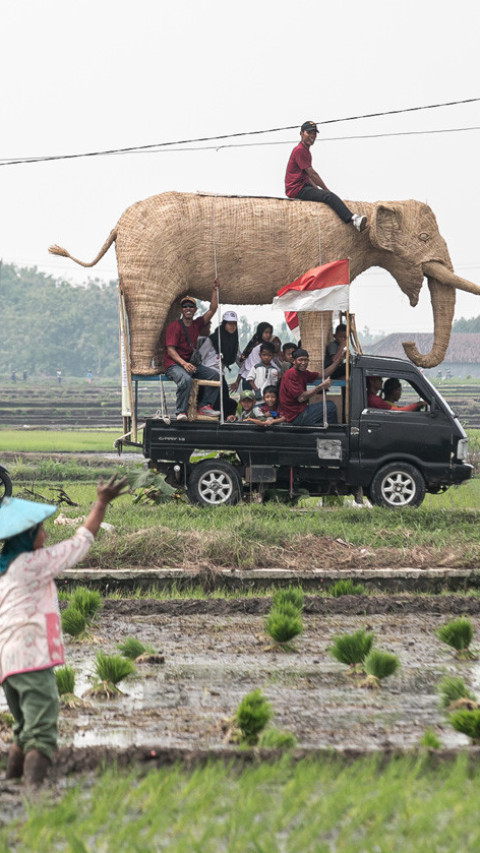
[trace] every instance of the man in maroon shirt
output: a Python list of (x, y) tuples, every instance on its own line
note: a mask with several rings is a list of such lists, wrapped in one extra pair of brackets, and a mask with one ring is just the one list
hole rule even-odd
[[(303, 426), (313, 425), (323, 421), (323, 403), (317, 403), (306, 405), (309, 399), (324, 389), (328, 390), (331, 384), (330, 375), (338, 366), (344, 357), (344, 349), (340, 347), (333, 358), (332, 363), (324, 372), (324, 380), (312, 389), (307, 391), (307, 385), (322, 377), (320, 373), (307, 370), (309, 359), (307, 350), (298, 349), (293, 352), (293, 366), (285, 372), (280, 382), (279, 393), (280, 413), (285, 419), (287, 423)], [(327, 420), (329, 424), (337, 424), (337, 411), (333, 402), (327, 400)]]
[[(164, 364), (166, 377), (177, 384), (176, 405), (176, 420), (187, 420), (187, 413), (188, 401), (193, 378), (201, 379), (218, 380), (218, 372), (201, 364), (197, 365), (192, 364), (190, 360), (202, 328), (207, 325), (218, 306), (218, 283), (214, 282), (209, 308), (205, 314), (197, 319), (193, 319), (196, 311), (196, 302), (192, 297), (186, 296), (180, 301), (181, 318), (168, 325), (165, 334), (165, 347)], [(202, 390), (202, 404), (198, 410), (200, 415), (215, 416), (221, 414), (211, 407), (218, 394), (218, 388), (214, 386), (204, 386)]]
[(318, 131), (316, 123), (312, 121), (307, 121), (302, 124), (300, 133), (301, 141), (293, 150), (288, 161), (285, 179), (285, 189), (287, 197), (324, 203), (330, 206), (345, 223), (351, 223), (359, 231), (363, 231), (367, 223), (366, 216), (352, 213), (340, 198), (328, 189), (320, 176), (312, 167), (312, 157), (309, 149), (315, 142)]

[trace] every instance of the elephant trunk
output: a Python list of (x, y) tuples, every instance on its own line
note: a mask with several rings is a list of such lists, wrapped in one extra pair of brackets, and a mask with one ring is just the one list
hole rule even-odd
[[(428, 276), (428, 284), (431, 296), (434, 324), (433, 344), (430, 352), (423, 355), (418, 351), (415, 342), (406, 342), (402, 344), (407, 357), (416, 365), (423, 368), (432, 368), (439, 364), (444, 358), (448, 347), (455, 306), (455, 289), (440, 282), (437, 278)], [(434, 266), (441, 266), (439, 263)]]

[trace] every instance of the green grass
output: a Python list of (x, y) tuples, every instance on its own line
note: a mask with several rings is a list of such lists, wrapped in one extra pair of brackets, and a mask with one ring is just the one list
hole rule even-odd
[(332, 757), (295, 763), (287, 756), (271, 764), (253, 764), (242, 771), (216, 761), (190, 771), (168, 765), (146, 774), (108, 770), (92, 785), (73, 784), (58, 800), (32, 802), (27, 808), (26, 817), (0, 829), (0, 853), (14, 850), (18, 853), (84, 853), (91, 850), (136, 853), (220, 853), (363, 853), (399, 853), (476, 851), (480, 846), (480, 825), (478, 819), (478, 791), (480, 784), (480, 768), (462, 755), (452, 762), (439, 763), (425, 756), (394, 758), (385, 765), (383, 757), (370, 757), (350, 763)]
[(122, 434), (121, 425), (117, 428), (109, 428), (94, 430), (70, 430), (14, 429), (0, 430), (0, 444), (2, 452), (49, 452), (53, 453), (60, 452), (113, 452), (113, 441)]
[[(324, 563), (323, 551), (316, 552), (317, 541), (338, 538), (356, 547), (371, 550), (390, 548), (388, 565), (411, 565), (408, 549), (425, 549), (432, 555), (431, 564), (448, 550), (449, 565), (477, 567), (480, 559), (480, 544), (477, 533), (478, 511), (469, 509), (406, 509), (393, 512), (379, 508), (359, 512), (346, 508), (330, 510), (315, 509), (298, 513), (281, 505), (243, 505), (209, 510), (174, 502), (161, 505), (134, 505), (131, 496), (124, 495), (107, 509), (106, 520), (114, 525), (119, 535), (112, 538), (101, 534), (91, 551), (86, 564), (101, 564), (103, 568), (141, 565), (176, 566), (187, 560), (208, 561), (216, 565), (243, 569), (281, 566), (296, 560), (298, 565), (308, 560), (308, 565), (321, 567)], [(78, 508), (61, 507), (65, 514), (73, 517), (87, 513), (96, 493), (95, 486), (65, 481), (63, 487), (69, 496), (80, 504)], [(52, 543), (65, 538), (66, 528), (54, 526), (51, 519), (46, 524)], [(362, 558), (362, 566), (375, 565), (375, 556)], [(42, 483), (37, 489), (49, 498), (48, 486)], [(480, 506), (480, 494), (472, 506)], [(14, 495), (19, 491), (14, 480)]]

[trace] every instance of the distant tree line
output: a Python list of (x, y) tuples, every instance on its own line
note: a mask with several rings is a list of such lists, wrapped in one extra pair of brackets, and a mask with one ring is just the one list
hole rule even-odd
[(466, 319), (462, 317), (455, 321), (452, 326), (452, 333), (480, 333), (480, 316), (477, 317)]
[(118, 374), (118, 301), (116, 280), (105, 283), (98, 280), (88, 280), (84, 285), (76, 286), (62, 280), (57, 280), (33, 268), (19, 268), (12, 264), (2, 264), (0, 279), (0, 373), (9, 374), (15, 369), (20, 376), (25, 371), (30, 375), (54, 375), (59, 368), (64, 375), (85, 376), (89, 370), (98, 375), (111, 376)]
[[(9, 376), (15, 370), (19, 380), (25, 370), (30, 375), (55, 376), (57, 370), (61, 370), (63, 376), (84, 377), (89, 371), (98, 376), (112, 377), (119, 375), (118, 318), (118, 292), (117, 281), (104, 282), (98, 279), (89, 279), (84, 285), (74, 285), (66, 281), (47, 275), (36, 268), (20, 268), (13, 264), (2, 264), (0, 268), (0, 375)], [(241, 316), (239, 320), (240, 348), (244, 347), (254, 332), (256, 326)], [(292, 338), (284, 323), (276, 331), (284, 341)], [(200, 304), (200, 310), (208, 307)], [(212, 329), (217, 325), (214, 319)]]
[[(98, 376), (113, 377), (119, 375), (118, 334), (118, 291), (116, 279), (107, 283), (97, 279), (88, 279), (85, 284), (75, 285), (40, 272), (36, 267), (20, 268), (13, 264), (1, 264), (0, 269), (0, 374), (9, 375), (15, 370), (19, 379), (24, 370), (29, 375), (54, 376), (59, 369), (64, 376), (83, 377), (89, 371)], [(239, 343), (242, 350), (255, 331), (256, 323), (249, 322), (245, 316), (239, 315)], [(480, 317), (468, 320), (460, 319), (453, 324), (453, 332), (480, 332)], [(296, 340), (284, 322), (274, 329), (283, 342)], [(364, 346), (384, 336), (372, 334), (367, 326), (358, 334)], [(207, 306), (202, 304), (198, 308), (206, 310)], [(212, 329), (217, 325), (214, 318)]]

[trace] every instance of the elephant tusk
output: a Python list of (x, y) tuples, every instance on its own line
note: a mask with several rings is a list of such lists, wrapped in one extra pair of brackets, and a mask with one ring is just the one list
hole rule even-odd
[(480, 295), (480, 287), (473, 283), (458, 276), (452, 271), (448, 269), (445, 265), (437, 261), (429, 261), (422, 265), (423, 274), (428, 277), (437, 280), (440, 284), (445, 285), (477, 295)]

